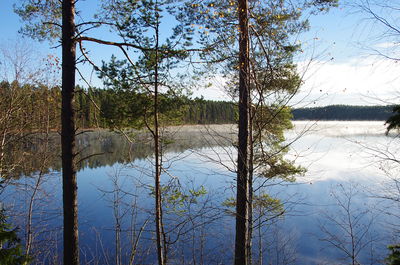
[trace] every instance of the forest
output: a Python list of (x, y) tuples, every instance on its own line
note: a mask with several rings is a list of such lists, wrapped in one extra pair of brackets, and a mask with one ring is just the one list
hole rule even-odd
[[(116, 127), (120, 128), (140, 126), (135, 123), (140, 114), (136, 114), (140, 111), (140, 106), (134, 103), (135, 101), (144, 99), (145, 95), (127, 91), (119, 91), (111, 89), (97, 89), (91, 88), (88, 92), (78, 86), (75, 90), (80, 92), (76, 94), (74, 106), (77, 111), (76, 116), (77, 126), (81, 129), (98, 128), (112, 128)], [(49, 125), (50, 130), (57, 130), (60, 126), (60, 121), (58, 118), (60, 114), (61, 96), (61, 90), (58, 86), (50, 88), (45, 86), (21, 85), (14, 83), (2, 82), (0, 85), (0, 94), (5, 102), (16, 96), (14, 90), (18, 90), (19, 96), (23, 102), (20, 102), (23, 109), (21, 112), (23, 116), (18, 118), (19, 122), (31, 124), (29, 130), (40, 130), (33, 126), (43, 123), (43, 115), (41, 106), (47, 106), (48, 118), (51, 122)], [(167, 106), (173, 105), (175, 113), (173, 118), (169, 118), (165, 125), (214, 124), (231, 124), (236, 122), (237, 118), (237, 108), (233, 102), (205, 100), (200, 98), (191, 99), (187, 97), (177, 97), (173, 98), (165, 98), (161, 99), (162, 105)], [(161, 112), (167, 112), (167, 108), (161, 106)]]
[(341, 105), (333, 105), (329, 106), (319, 107), (293, 109), (292, 112), (294, 120), (357, 120), (361, 121), (362, 120), (366, 121), (368, 120), (387, 121), (394, 113), (394, 105), (384, 106), (363, 106)]
[[(135, 127), (135, 121), (131, 118), (133, 113), (138, 113), (139, 106), (134, 102), (144, 96), (127, 91), (120, 91), (113, 89), (104, 89), (92, 88), (88, 90), (78, 86), (75, 101), (77, 127), (81, 129), (99, 128), (97, 129)], [(17, 90), (24, 106), (21, 112), (23, 116), (17, 119), (21, 122), (27, 124), (30, 119), (30, 130), (39, 130), (33, 126), (44, 123), (41, 105), (47, 105), (49, 124), (49, 129), (55, 131), (60, 128), (60, 122), (58, 118), (60, 114), (61, 92), (60, 87), (53, 87), (26, 85), (11, 84), (3, 81), (0, 85), (0, 93), (5, 102), (15, 96), (13, 90)], [(172, 118), (165, 124), (170, 126), (177, 125), (212, 124), (233, 124), (237, 122), (238, 116), (238, 108), (235, 102), (206, 100), (199, 98), (182, 97), (166, 98), (162, 104), (169, 105), (173, 104), (176, 112)], [(293, 120), (366, 120), (386, 121), (393, 115), (395, 106), (362, 106), (340, 105), (331, 105), (331, 106), (308, 108), (299, 108), (291, 110)]]
[[(368, 18), (386, 30), (381, 39), (398, 43), (399, 29), (393, 19), (400, 8), (390, 1), (377, 2), (360, 0), (354, 5), (336, 0), (280, 0), (264, 1), (242, 0), (121, 0), (105, 1), (61, 0), (12, 0), (12, 13), (19, 18), (18, 32), (28, 44), (20, 46), (21, 40), (0, 50), (0, 265), (56, 264), (74, 265), (85, 264), (159, 264), (314, 265), (321, 264), (400, 264), (399, 195), (398, 129), (400, 125), (400, 106), (383, 99), (384, 106), (366, 106), (338, 104), (311, 108), (296, 108), (315, 92), (304, 90), (310, 77), (307, 72), (314, 62), (329, 65), (333, 59), (319, 59), (318, 37), (310, 37), (313, 18), (319, 19), (345, 7)], [(48, 45), (52, 54), (39, 58), (38, 50), (30, 50), (34, 40)], [(385, 50), (377, 55), (391, 62), (397, 62), (396, 52)], [(215, 89), (221, 89), (226, 99), (208, 99)], [(370, 48), (395, 46), (381, 43)], [(319, 96), (325, 87), (314, 88)]]

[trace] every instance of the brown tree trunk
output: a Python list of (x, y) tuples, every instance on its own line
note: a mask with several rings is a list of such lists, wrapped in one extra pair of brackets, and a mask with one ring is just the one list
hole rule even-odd
[(154, 69), (155, 73), (154, 88), (154, 104), (153, 108), (154, 114), (154, 142), (155, 164), (155, 195), (156, 227), (157, 247), (158, 265), (164, 265), (166, 262), (166, 254), (165, 256), (166, 251), (165, 240), (163, 232), (162, 212), (161, 195), (161, 186), (160, 182), (161, 172), (160, 142), (158, 112), (159, 112), (158, 105), (158, 58), (159, 41), (158, 10), (157, 0), (156, 2), (155, 9), (156, 22), (155, 31), (155, 37), (156, 41), (155, 46), (155, 65)]
[(247, 0), (238, 0), (239, 16), (239, 88), (239, 118), (238, 131), (239, 142), (238, 146), (237, 185), (236, 210), (236, 227), (235, 250), (235, 265), (244, 265), (248, 264), (248, 259), (249, 221), (249, 144), (249, 103), (249, 75), (249, 47), (248, 24), (248, 5)]
[(254, 112), (251, 105), (251, 101), (249, 99), (249, 118), (250, 116), (249, 125), (249, 162), (248, 167), (249, 165), (248, 174), (248, 191), (249, 189), (248, 198), (248, 236), (246, 244), (247, 254), (247, 264), (252, 264), (252, 246), (253, 224), (253, 183), (254, 161), (254, 153), (253, 130), (253, 126)]
[(75, 151), (75, 111), (73, 105), (75, 82), (76, 52), (76, 43), (74, 38), (75, 34), (75, 0), (63, 0), (62, 3), (62, 99), (61, 122), (62, 128), (61, 135), (62, 157), (63, 198), (64, 230), (63, 229), (64, 265), (79, 265), (78, 230), (78, 220), (77, 215), (78, 211), (77, 200), (77, 187), (76, 170), (74, 161)]

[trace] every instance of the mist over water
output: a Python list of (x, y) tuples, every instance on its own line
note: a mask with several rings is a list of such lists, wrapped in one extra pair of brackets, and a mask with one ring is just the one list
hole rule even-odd
[[(358, 255), (361, 264), (380, 264), (387, 253), (386, 246), (399, 238), (390, 225), (399, 220), (385, 213), (399, 213), (391, 201), (383, 201), (375, 198), (385, 192), (396, 192), (388, 189), (392, 183), (388, 173), (396, 173), (396, 165), (386, 165), (387, 161), (379, 156), (379, 151), (388, 151), (395, 155), (400, 143), (394, 135), (385, 136), (384, 122), (294, 122), (294, 129), (286, 133), (287, 142), (291, 143), (288, 157), (308, 169), (304, 176), (298, 176), (296, 183), (269, 182), (265, 190), (270, 196), (278, 198), (285, 204), (285, 214), (263, 224), (262, 228), (254, 231), (254, 261), (258, 261), (261, 248), (264, 264), (343, 264), (348, 261), (345, 252), (333, 246), (331, 235), (337, 235), (343, 246), (350, 247), (345, 229), (334, 221), (345, 221), (346, 214), (340, 206), (343, 200), (350, 201), (350, 210), (362, 217), (358, 221), (357, 232), (364, 243)], [(171, 241), (176, 241), (171, 247), (171, 264), (191, 263), (202, 258), (206, 264), (232, 264), (234, 233), (234, 219), (223, 202), (234, 196), (236, 149), (229, 144), (235, 139), (235, 126), (225, 125), (208, 127), (182, 127), (169, 130), (165, 148), (164, 165), (167, 169), (162, 176), (163, 182), (186, 192), (203, 188), (208, 192), (190, 206), (190, 212), (183, 210), (188, 204), (165, 203), (166, 227), (170, 229)], [(124, 240), (123, 250), (128, 252), (131, 240), (145, 224), (138, 246), (136, 262), (151, 264), (155, 261), (153, 224), (152, 219), (153, 204), (152, 189), (152, 152), (150, 140), (146, 135), (135, 135), (139, 140), (131, 144), (121, 135), (108, 132), (82, 134), (78, 142), (85, 154), (99, 154), (81, 163), (78, 175), (78, 184), (80, 235), (80, 242), (85, 257), (93, 256), (101, 261), (112, 260), (115, 254), (116, 216), (120, 216), (121, 233)], [(44, 212), (35, 218), (37, 227), (49, 216), (51, 227), (61, 227), (61, 182), (58, 157), (54, 155), (54, 163), (49, 169), (42, 187), (36, 210)], [(13, 190), (21, 187), (12, 187), (2, 196), (8, 207), (16, 207), (20, 213), (24, 212), (29, 193), (28, 186), (32, 185), (37, 173), (34, 165), (28, 177), (20, 178), (19, 183), (27, 187), (20, 192), (14, 194)], [(188, 219), (190, 214), (194, 222), (179, 226), (179, 221)], [(23, 224), (20, 216), (15, 216), (16, 224)], [(116, 198), (121, 202), (116, 211), (114, 202)], [(43, 210), (51, 210), (51, 215)]]

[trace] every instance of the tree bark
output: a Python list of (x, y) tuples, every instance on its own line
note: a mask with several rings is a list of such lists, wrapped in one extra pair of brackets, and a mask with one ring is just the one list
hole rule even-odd
[(75, 31), (75, 0), (63, 0), (62, 3), (62, 99), (61, 122), (62, 127), (61, 134), (62, 160), (63, 196), (64, 231), (63, 229), (64, 265), (79, 265), (78, 230), (78, 220), (77, 216), (78, 212), (77, 199), (77, 187), (76, 170), (74, 160), (75, 154), (75, 112), (73, 104), (75, 84), (76, 50)]
[(162, 265), (166, 264), (166, 251), (165, 240), (163, 232), (162, 209), (161, 198), (162, 200), (160, 179), (161, 175), (161, 168), (160, 145), (159, 127), (158, 112), (159, 112), (158, 105), (158, 71), (159, 66), (158, 62), (159, 52), (159, 18), (157, 1), (156, 0), (155, 9), (156, 22), (155, 31), (155, 37), (156, 41), (155, 46), (155, 62), (154, 71), (155, 75), (154, 86), (154, 104), (153, 108), (154, 114), (154, 143), (155, 165), (155, 196), (156, 226), (157, 248), (158, 264)]
[(253, 183), (254, 161), (254, 152), (253, 129), (253, 121), (255, 113), (254, 112), (251, 105), (250, 98), (249, 101), (249, 138), (249, 157), (248, 162), (249, 160), (248, 169), (248, 191), (249, 189), (248, 196), (248, 235), (246, 244), (247, 254), (247, 264), (252, 264), (252, 246), (253, 224)]
[(249, 151), (249, 96), (249, 84), (248, 80), (249, 68), (249, 51), (248, 16), (248, 4), (247, 0), (238, 0), (239, 16), (239, 101), (239, 130), (238, 135), (239, 139), (238, 147), (237, 186), (236, 209), (236, 227), (235, 250), (235, 265), (244, 265), (248, 264), (248, 260), (249, 252), (248, 248), (249, 232)]

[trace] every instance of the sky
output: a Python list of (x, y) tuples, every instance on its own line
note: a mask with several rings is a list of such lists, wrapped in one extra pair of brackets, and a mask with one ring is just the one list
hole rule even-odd
[[(291, 104), (296, 107), (307, 107), (335, 104), (368, 105), (377, 105), (398, 103), (400, 89), (397, 84), (400, 71), (399, 66), (395, 61), (376, 55), (378, 51), (391, 56), (396, 56), (396, 37), (385, 32), (385, 28), (368, 19), (368, 15), (342, 1), (341, 5), (325, 14), (310, 17), (311, 30), (300, 37), (304, 51), (295, 58), (299, 71), (305, 77), (299, 95), (294, 98)], [(13, 11), (13, 4), (19, 4), (19, 0), (0, 0), (0, 49), (9, 46), (16, 42), (21, 40), (17, 33), (22, 24), (20, 19)], [(224, 80), (217, 77), (213, 79), (214, 85), (210, 87), (193, 91), (194, 96), (202, 96), (207, 99), (221, 100), (228, 99), (223, 90)], [(60, 48), (51, 48), (57, 44), (41, 43), (28, 39), (24, 41), (39, 55), (43, 56), (50, 54), (60, 57)], [(96, 58), (96, 63), (100, 64), (102, 59), (106, 60), (114, 53), (119, 54), (117, 50), (88, 46), (92, 54), (102, 54)], [(101, 86), (101, 83), (88, 65), (79, 66), (87, 79), (92, 81), (95, 86)], [(377, 9), (373, 9), (395, 24), (400, 16)], [(91, 0), (87, 0), (81, 3), (83, 11), (90, 9)], [(102, 32), (102, 37), (107, 37), (107, 32)], [(398, 1), (388, 1), (393, 4)], [(78, 83), (84, 82), (78, 78)], [(355, 0), (349, 2), (354, 4)]]

